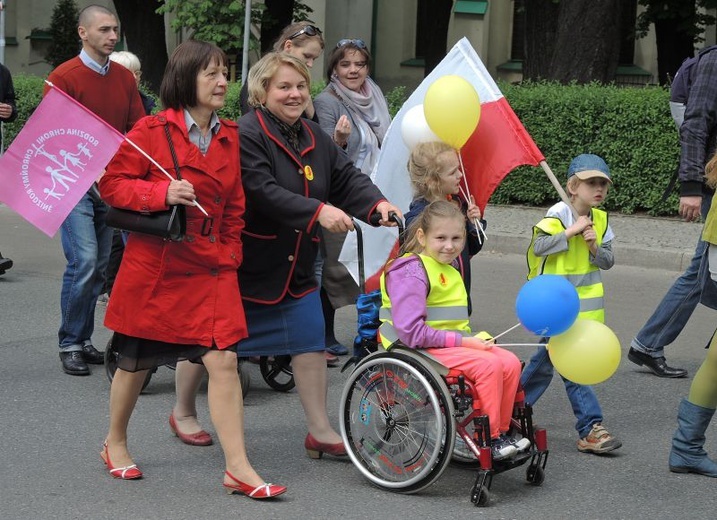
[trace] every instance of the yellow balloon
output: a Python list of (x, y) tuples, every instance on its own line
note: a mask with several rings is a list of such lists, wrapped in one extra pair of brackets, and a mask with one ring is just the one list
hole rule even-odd
[(474, 87), (463, 77), (455, 75), (447, 75), (441, 77), (429, 86), (423, 101), (425, 118), (431, 130), (444, 142), (457, 149), (461, 148), (467, 141), (476, 129), (480, 116), (480, 99)]
[(550, 338), (548, 344), (548, 352), (555, 369), (565, 378), (578, 384), (592, 385), (605, 381), (614, 374), (619, 365), (621, 357), (620, 341), (611, 329), (602, 323), (593, 320), (579, 319), (564, 333)]

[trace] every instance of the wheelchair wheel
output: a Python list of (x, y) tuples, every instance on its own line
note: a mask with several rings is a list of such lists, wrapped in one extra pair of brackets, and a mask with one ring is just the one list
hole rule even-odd
[(260, 359), (260, 371), (267, 384), (272, 388), (279, 391), (286, 392), (290, 391), (295, 387), (295, 383), (291, 366), (291, 356), (287, 355), (269, 357), (263, 356)]
[(370, 355), (351, 373), (345, 385), (340, 404), (341, 433), (351, 459), (365, 477), (378, 487), (401, 493), (416, 493), (429, 486), (440, 476), (450, 460), (455, 438), (455, 425), (453, 419), (453, 404), (443, 379), (425, 362), (412, 355), (393, 351)]
[[(459, 434), (456, 434), (455, 445), (452, 454), (452, 463), (457, 466), (468, 468), (480, 467), (480, 461), (475, 456), (473, 452), (461, 437)], [(467, 433), (472, 436), (473, 426), (474, 425), (470, 424), (466, 426)]]
[[(114, 375), (117, 369), (118, 354), (116, 349), (113, 344), (114, 333), (110, 338), (105, 349), (104, 358), (104, 365), (107, 377), (110, 383), (113, 381)], [(142, 391), (146, 388), (150, 381), (154, 370), (148, 370), (142, 386)]]
[(237, 369), (239, 374), (242, 396), (245, 397), (249, 393), (250, 387), (250, 374), (244, 365), (244, 362), (240, 359), (238, 359), (238, 364)]

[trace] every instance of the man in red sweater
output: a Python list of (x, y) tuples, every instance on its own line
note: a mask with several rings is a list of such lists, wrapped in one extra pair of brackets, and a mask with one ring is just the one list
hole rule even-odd
[[(102, 202), (95, 184), (83, 197), (63, 223), (61, 229), (61, 241), (67, 262), (61, 294), (61, 325), (58, 333), (60, 354), (63, 370), (70, 375), (89, 375), (89, 364), (103, 364), (105, 355), (94, 348), (91, 338), (94, 328), (94, 318), (96, 302), (102, 288), (111, 248), (112, 230), (104, 223), (108, 207)], [(80, 12), (78, 32), (83, 44), (80, 55), (58, 66), (48, 77), (48, 81), (68, 94), (122, 133), (126, 133), (145, 114), (134, 77), (128, 69), (116, 65), (112, 67), (109, 58), (118, 40), (119, 30), (117, 17), (106, 8), (91, 4)]]

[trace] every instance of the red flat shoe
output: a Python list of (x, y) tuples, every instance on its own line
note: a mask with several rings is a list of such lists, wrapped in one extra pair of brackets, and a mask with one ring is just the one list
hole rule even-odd
[(100, 455), (103, 462), (107, 467), (111, 476), (118, 479), (127, 480), (134, 480), (143, 478), (143, 473), (139, 470), (135, 464), (128, 466), (115, 468), (112, 464), (110, 458), (109, 458), (107, 442), (105, 441), (103, 445), (103, 449)]
[(339, 361), (338, 357), (334, 355), (327, 351), (325, 351), (325, 355), (326, 361), (328, 367), (334, 367), (338, 365)]
[(172, 412), (169, 417), (169, 424), (172, 431), (183, 443), (195, 446), (208, 446), (213, 444), (213, 440), (210, 434), (204, 430), (191, 434), (185, 434), (179, 431), (176, 422)]
[(308, 456), (313, 459), (320, 459), (324, 453), (334, 456), (347, 456), (347, 451), (343, 442), (333, 444), (318, 442), (309, 432), (305, 440), (305, 448)]
[(284, 486), (267, 483), (254, 487), (244, 483), (235, 478), (232, 474), (225, 470), (225, 475), (229, 477), (235, 484), (222, 483), (226, 490), (227, 494), (232, 494), (236, 493), (243, 494), (253, 499), (263, 499), (276, 497), (286, 492), (287, 488)]

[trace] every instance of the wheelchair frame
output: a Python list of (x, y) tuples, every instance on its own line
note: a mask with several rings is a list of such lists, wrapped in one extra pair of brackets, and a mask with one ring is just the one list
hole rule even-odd
[[(548, 454), (546, 430), (533, 426), (531, 406), (525, 404), (522, 389), (517, 393), (510, 433), (517, 432), (531, 441), (531, 448), (509, 459), (492, 461), (489, 418), (480, 412), (479, 400), (472, 384), (459, 372), (447, 369), (422, 352), (395, 345), (390, 351), (383, 350), (367, 356), (353, 369), (347, 380), (340, 402), (341, 433), (350, 458), (365, 477), (379, 488), (406, 494), (416, 493), (435, 483), (452, 459), (456, 464), (477, 469), (476, 479), (471, 489), (471, 501), (475, 506), (486, 507), (489, 503), (493, 475), (529, 463), (525, 479), (532, 485), (538, 486), (543, 483)], [(456, 437), (466, 446), (467, 450), (455, 452)]]

